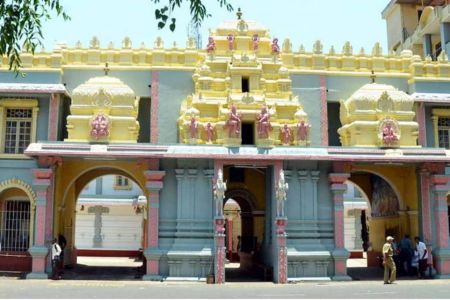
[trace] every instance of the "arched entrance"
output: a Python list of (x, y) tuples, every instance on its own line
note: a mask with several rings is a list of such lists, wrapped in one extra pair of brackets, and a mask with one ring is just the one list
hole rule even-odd
[[(386, 172), (362, 171), (352, 172), (348, 182), (349, 187), (344, 198), (345, 219), (346, 223), (345, 236), (348, 245), (350, 240), (359, 241), (359, 245), (355, 241), (354, 249), (348, 249), (351, 254), (350, 258), (347, 262), (348, 270), (349, 275), (355, 279), (368, 278), (375, 275), (378, 276), (382, 273), (381, 264), (381, 251), (387, 235), (394, 236), (398, 243), (405, 234), (412, 235), (418, 233), (417, 220), (412, 219), (411, 209), (410, 205), (414, 203), (411, 198), (408, 204), (404, 203), (405, 190), (398, 189), (398, 185), (390, 178), (396, 173), (391, 170)], [(355, 224), (354, 229), (350, 230), (349, 222), (351, 224), (351, 215)], [(365, 268), (372, 268), (373, 272), (364, 271)], [(401, 268), (399, 258), (395, 257), (399, 264), (399, 271)]]
[[(144, 273), (142, 252), (146, 245), (145, 237), (146, 220), (144, 220), (144, 213), (146, 205), (146, 193), (141, 184), (137, 181), (134, 173), (129, 172), (128, 166), (109, 166), (92, 164), (83, 170), (81, 167), (78, 174), (73, 174), (70, 179), (62, 175), (61, 182), (56, 186), (57, 192), (63, 195), (55, 213), (54, 228), (55, 234), (63, 234), (68, 242), (64, 257), (64, 263), (67, 268), (62, 278), (75, 279), (132, 279), (141, 277)], [(65, 179), (70, 180), (69, 184), (61, 186)]]

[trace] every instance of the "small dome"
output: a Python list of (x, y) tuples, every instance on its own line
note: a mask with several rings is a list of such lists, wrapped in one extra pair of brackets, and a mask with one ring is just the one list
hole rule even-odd
[(75, 100), (78, 97), (95, 97), (100, 94), (103, 93), (112, 97), (116, 97), (135, 98), (135, 93), (129, 86), (125, 84), (119, 79), (114, 77), (108, 76), (103, 76), (101, 77), (95, 77), (90, 79), (86, 82), (82, 84), (75, 88), (72, 92), (72, 96)]
[(389, 85), (375, 83), (371, 83), (363, 86), (354, 93), (346, 102), (350, 102), (362, 100), (365, 101), (378, 101), (383, 93), (386, 92), (393, 101), (413, 101), (411, 96), (402, 91), (397, 89), (393, 86)]

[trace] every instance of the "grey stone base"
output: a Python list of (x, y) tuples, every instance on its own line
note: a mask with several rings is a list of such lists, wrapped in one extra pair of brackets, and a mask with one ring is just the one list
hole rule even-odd
[(163, 277), (160, 275), (144, 275), (142, 278), (142, 280), (147, 281), (163, 281)]
[(166, 281), (185, 281), (183, 282), (189, 281), (202, 282), (206, 282), (206, 277), (168, 277), (167, 276)]
[(450, 274), (446, 274), (440, 275), (442, 274), (437, 274), (432, 278), (437, 279), (450, 279)]
[(336, 275), (332, 277), (332, 280), (335, 281), (352, 281), (352, 278), (350, 276), (346, 275)]
[(30, 273), (26, 275), (26, 279), (48, 279), (49, 277), (47, 273), (41, 272), (43, 273), (39, 272), (34, 272)]

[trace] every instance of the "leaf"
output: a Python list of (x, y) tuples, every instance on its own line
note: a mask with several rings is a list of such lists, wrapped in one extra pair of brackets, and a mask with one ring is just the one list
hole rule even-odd
[(174, 32), (176, 27), (175, 22), (174, 22), (169, 25), (169, 29), (173, 32)]
[(158, 22), (158, 28), (160, 29), (164, 28), (165, 24), (164, 22)]
[(161, 18), (161, 13), (159, 9), (156, 9), (155, 12), (155, 18), (157, 19)]

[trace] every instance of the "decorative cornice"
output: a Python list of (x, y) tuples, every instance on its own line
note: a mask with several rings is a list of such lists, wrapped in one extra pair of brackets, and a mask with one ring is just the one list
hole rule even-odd
[(450, 101), (450, 93), (414, 93), (410, 96), (412, 96), (415, 102), (435, 103), (449, 103)]
[(58, 94), (58, 93), (67, 95), (68, 93), (64, 85), (62, 84), (43, 84), (21, 83), (0, 83), (0, 93), (15, 93), (38, 94)]
[(35, 206), (37, 197), (31, 186), (25, 182), (17, 178), (13, 178), (11, 179), (5, 180), (1, 182), (0, 183), (0, 193), (7, 189), (12, 188), (18, 188), (24, 191), (28, 195), (32, 208), (36, 207)]

